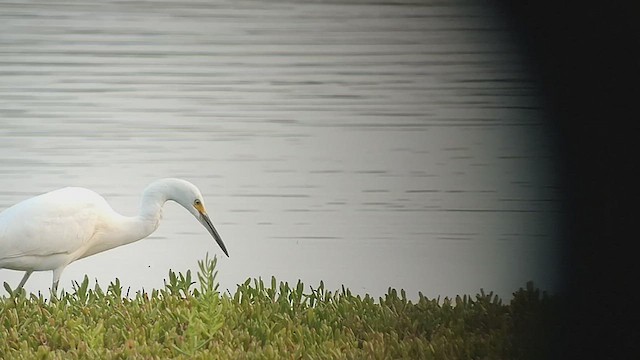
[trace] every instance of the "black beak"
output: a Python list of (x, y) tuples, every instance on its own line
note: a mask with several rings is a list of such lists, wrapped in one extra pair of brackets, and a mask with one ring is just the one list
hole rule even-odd
[(200, 213), (200, 221), (213, 237), (227, 257), (229, 257), (228, 251), (227, 251), (226, 247), (223, 242), (222, 239), (218, 233), (210, 219), (206, 213)]

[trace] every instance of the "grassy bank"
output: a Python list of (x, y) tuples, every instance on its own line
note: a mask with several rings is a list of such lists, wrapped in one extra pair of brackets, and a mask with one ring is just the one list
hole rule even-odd
[[(23, 291), (0, 299), (0, 359), (149, 358), (219, 359), (344, 358), (384, 359), (389, 358), (432, 359), (537, 359), (546, 358), (555, 338), (556, 299), (543, 295), (530, 284), (516, 292), (507, 305), (491, 293), (440, 300), (420, 296), (416, 301), (408, 301), (403, 291), (390, 290), (385, 296), (377, 299), (352, 295), (347, 288), (332, 293), (321, 285), (307, 288), (300, 283), (294, 286), (276, 281), (246, 280), (233, 294), (217, 292), (215, 261), (207, 258), (199, 263), (201, 269), (193, 279), (190, 270), (184, 274), (170, 273), (165, 288), (127, 298), (117, 280), (104, 290), (97, 286), (90, 288), (88, 278), (74, 287), (74, 291), (47, 302), (42, 296), (26, 295)], [(199, 286), (194, 286), (195, 277), (199, 279)]]

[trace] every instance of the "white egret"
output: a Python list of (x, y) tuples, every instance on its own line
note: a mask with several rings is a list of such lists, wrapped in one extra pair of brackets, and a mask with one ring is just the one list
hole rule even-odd
[(202, 196), (198, 188), (185, 180), (174, 178), (169, 178), (154, 181), (143, 191), (139, 215), (131, 217), (123, 216), (113, 210), (102, 196), (88, 189), (76, 187), (69, 187), (56, 190), (25, 200), (8, 208), (0, 213), (0, 268), (25, 271), (25, 275), (20, 282), (17, 289), (21, 289), (34, 271), (53, 271), (52, 292), (56, 293), (61, 274), (67, 265), (74, 261), (120, 246), (140, 240), (148, 236), (158, 228), (164, 203), (169, 200), (175, 201), (196, 217), (210, 233), (225, 254), (229, 256), (226, 247), (206, 212)]

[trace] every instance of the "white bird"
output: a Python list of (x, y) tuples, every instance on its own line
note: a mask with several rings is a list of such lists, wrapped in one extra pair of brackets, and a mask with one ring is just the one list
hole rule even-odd
[(65, 267), (74, 261), (145, 238), (151, 234), (158, 228), (164, 203), (169, 200), (175, 201), (196, 217), (210, 233), (225, 254), (229, 256), (226, 247), (206, 212), (202, 195), (197, 187), (185, 180), (174, 178), (168, 178), (154, 181), (143, 191), (139, 215), (131, 217), (124, 216), (114, 211), (103, 197), (91, 190), (77, 187), (69, 187), (56, 190), (25, 200), (10, 207), (0, 213), (0, 268), (25, 271), (25, 275), (20, 282), (17, 289), (21, 289), (34, 271), (53, 271), (52, 292), (56, 293), (60, 277)]

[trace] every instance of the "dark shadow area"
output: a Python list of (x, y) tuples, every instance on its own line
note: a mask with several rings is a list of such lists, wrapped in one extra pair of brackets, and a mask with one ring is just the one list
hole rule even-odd
[(502, 2), (502, 9), (513, 26), (519, 30), (518, 38), (532, 62), (532, 69), (539, 78), (553, 116), (549, 121), (558, 133), (558, 156), (564, 172), (566, 227), (565, 272), (567, 301), (564, 318), (558, 319), (564, 335), (557, 353), (559, 358), (628, 358), (640, 342), (639, 331), (633, 321), (636, 314), (637, 257), (634, 245), (637, 240), (637, 210), (639, 195), (638, 178), (639, 162), (635, 151), (640, 138), (638, 75), (640, 64), (640, 23), (631, 7), (612, 3), (599, 3), (593, 6), (587, 3), (527, 2)]

